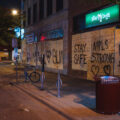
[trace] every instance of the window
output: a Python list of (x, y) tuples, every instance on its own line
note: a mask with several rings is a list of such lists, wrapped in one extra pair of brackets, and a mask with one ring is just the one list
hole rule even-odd
[(33, 6), (33, 23), (36, 23), (37, 19), (37, 4), (36, 2)]
[(28, 19), (27, 21), (29, 26), (31, 23), (31, 8), (28, 8), (28, 18), (27, 16)]
[(22, 1), (21, 1), (20, 5), (21, 3), (21, 10), (24, 10), (25, 8), (25, 0), (24, 0)]
[(23, 11), (23, 17), (22, 15), (23, 23), (23, 27), (26, 27), (26, 22), (24, 18), (26, 15), (26, 11)]
[(39, 20), (42, 20), (44, 17), (44, 0), (39, 0)]
[(63, 0), (56, 0), (56, 10), (57, 12), (63, 9)]
[(52, 0), (47, 0), (47, 16), (48, 16), (52, 14)]
[(75, 16), (73, 19), (73, 32), (76, 33), (80, 32), (84, 30), (85, 30), (85, 15), (78, 15), (80, 16)]

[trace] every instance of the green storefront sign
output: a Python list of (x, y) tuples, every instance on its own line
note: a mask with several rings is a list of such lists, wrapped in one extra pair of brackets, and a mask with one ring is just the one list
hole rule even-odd
[(87, 28), (93, 27), (106, 24), (116, 22), (120, 21), (119, 20), (119, 5), (116, 5), (109, 7), (98, 11), (87, 14), (86, 15), (85, 17), (86, 27)]

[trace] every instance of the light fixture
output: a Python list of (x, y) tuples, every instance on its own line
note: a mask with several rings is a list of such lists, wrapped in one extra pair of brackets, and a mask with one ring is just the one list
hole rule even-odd
[(16, 16), (17, 14), (18, 16), (18, 10), (14, 9), (12, 11), (12, 15)]

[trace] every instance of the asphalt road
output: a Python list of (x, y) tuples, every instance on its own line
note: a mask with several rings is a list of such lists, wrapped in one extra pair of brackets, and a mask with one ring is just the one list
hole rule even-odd
[(4, 65), (0, 65), (0, 120), (65, 120), (66, 118), (57, 112), (46, 105), (39, 101), (38, 101), (24, 92), (14, 86), (8, 83), (15, 82), (15, 73), (14, 66)]
[(57, 74), (49, 73), (45, 73), (46, 75), (46, 79), (44, 82), (44, 86), (45, 90), (44, 91), (40, 91), (40, 83), (32, 84), (30, 83), (32, 82), (25, 83), (21, 82), (24, 80), (24, 70), (22, 66), (19, 66), (18, 73), (18, 78), (19, 78), (16, 83), (16, 75), (15, 66), (9, 65), (0, 65), (0, 120), (120, 120), (120, 114), (108, 115), (100, 114), (96, 112), (95, 107), (96, 109), (95, 101), (96, 97), (95, 96), (95, 83), (90, 81), (85, 80), (81, 80), (77, 78), (68, 76), (61, 75), (61, 78), (63, 82), (63, 84), (61, 92), (61, 98), (57, 98), (57, 87), (56, 89)]

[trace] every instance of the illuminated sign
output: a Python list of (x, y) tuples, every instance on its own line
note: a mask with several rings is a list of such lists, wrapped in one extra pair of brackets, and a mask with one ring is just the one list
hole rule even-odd
[(14, 48), (14, 57), (17, 58), (18, 54), (18, 48)]
[(26, 41), (27, 43), (31, 43), (36, 42), (34, 38), (34, 33), (32, 33), (30, 34), (25, 36)]
[(98, 11), (87, 14), (85, 18), (86, 25), (86, 29), (87, 28), (93, 27), (106, 24), (116, 22), (120, 21), (119, 20), (119, 5), (116, 5), (106, 8), (103, 9)]
[(24, 37), (24, 31), (25, 33), (24, 29), (19, 28), (21, 27), (16, 27), (14, 30), (17, 38), (19, 38), (21, 35), (21, 39), (25, 38)]
[(51, 39), (62, 38), (64, 34), (63, 35), (63, 30), (61, 29), (57, 29), (55, 30), (44, 33), (43, 32), (40, 36), (40, 40), (43, 40), (41, 41)]
[(16, 38), (13, 38), (12, 41), (12, 46), (13, 48), (17, 48), (18, 46), (18, 42)]
[(45, 40), (45, 36), (41, 36), (40, 40), (43, 41)]

